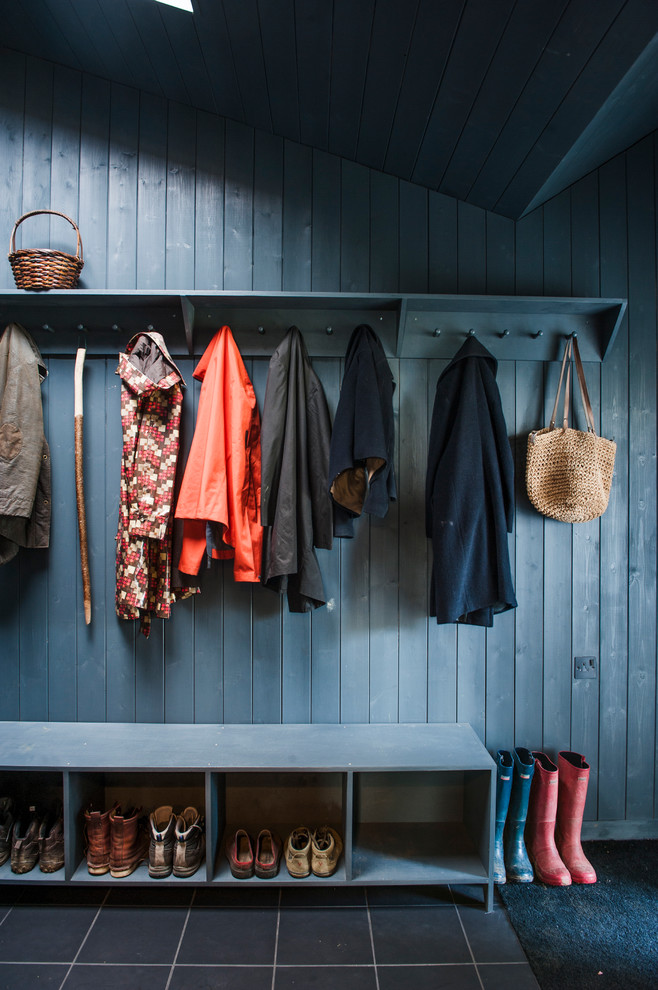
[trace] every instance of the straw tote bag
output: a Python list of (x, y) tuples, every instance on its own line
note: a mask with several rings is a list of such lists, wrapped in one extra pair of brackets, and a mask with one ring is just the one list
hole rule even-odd
[[(552, 417), (548, 427), (529, 433), (527, 445), (526, 484), (530, 501), (539, 512), (556, 520), (572, 523), (589, 521), (601, 515), (607, 507), (613, 473), (616, 448), (616, 443), (596, 434), (593, 415), (576, 338), (572, 336), (566, 344)], [(569, 427), (568, 422), (572, 352), (576, 367), (587, 425), (586, 433)], [(562, 429), (554, 427), (565, 372), (567, 368)]]

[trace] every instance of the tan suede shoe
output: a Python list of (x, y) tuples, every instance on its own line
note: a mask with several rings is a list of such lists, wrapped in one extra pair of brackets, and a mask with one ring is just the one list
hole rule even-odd
[(293, 830), (287, 838), (285, 844), (284, 855), (286, 866), (290, 875), (296, 878), (302, 878), (308, 876), (311, 871), (311, 834), (309, 829), (305, 827), (298, 827)]
[(342, 839), (336, 831), (326, 825), (315, 830), (312, 835), (311, 868), (314, 875), (321, 877), (328, 877), (335, 873), (343, 847)]

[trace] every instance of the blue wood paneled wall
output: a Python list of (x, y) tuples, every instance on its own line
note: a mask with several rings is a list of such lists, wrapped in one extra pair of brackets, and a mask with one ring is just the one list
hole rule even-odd
[[(519, 608), (498, 618), (492, 631), (437, 625), (427, 619), (428, 548), (422, 527), (424, 469), (434, 387), (444, 362), (427, 359), (395, 362), (399, 500), (384, 521), (360, 521), (355, 540), (319, 554), (330, 604), (310, 616), (292, 615), (266, 590), (235, 585), (227, 571), (205, 573), (201, 597), (178, 605), (170, 622), (156, 622), (149, 641), (114, 616), (114, 550), (121, 444), (116, 356), (87, 360), (86, 474), (94, 614), (90, 628), (83, 623), (77, 552), (73, 460), (72, 357), (51, 359), (44, 396), (53, 467), (53, 527), (50, 551), (24, 553), (0, 571), (1, 719), (183, 721), (470, 721), (491, 751), (499, 747), (572, 748), (585, 753), (593, 768), (586, 815), (603, 822), (645, 823), (656, 816), (656, 137), (649, 137), (517, 223), (339, 158), (76, 72), (6, 52), (0, 60), (0, 233), (8, 240), (13, 221), (27, 210), (51, 206), (79, 219), (85, 247), (85, 288), (199, 288), (629, 296), (628, 315), (606, 364), (586, 367), (602, 431), (619, 443), (610, 508), (600, 521), (572, 527), (545, 520), (529, 508), (523, 485), (525, 434), (545, 421), (557, 374), (553, 364), (501, 361), (499, 380), (508, 427), (516, 452), (518, 498), (511, 546)], [(25, 234), (30, 245), (70, 247), (70, 232), (62, 221), (37, 218)], [(337, 403), (342, 368), (339, 360), (316, 360), (332, 409)], [(599, 657), (598, 680), (573, 681), (573, 655)], [(196, 388), (188, 388), (183, 441), (189, 445), (194, 423)], [(262, 403), (268, 361), (257, 360), (249, 366)], [(0, 266), (0, 287), (13, 287), (9, 265)], [(193, 360), (181, 367), (191, 386)]]

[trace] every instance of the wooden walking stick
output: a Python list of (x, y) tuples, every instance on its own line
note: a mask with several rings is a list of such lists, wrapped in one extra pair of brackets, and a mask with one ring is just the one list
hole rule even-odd
[(75, 431), (75, 468), (76, 490), (78, 522), (85, 620), (86, 625), (91, 623), (91, 597), (86, 520), (84, 495), (83, 454), (83, 372), (86, 353), (86, 348), (78, 347), (76, 355), (74, 378), (74, 409)]

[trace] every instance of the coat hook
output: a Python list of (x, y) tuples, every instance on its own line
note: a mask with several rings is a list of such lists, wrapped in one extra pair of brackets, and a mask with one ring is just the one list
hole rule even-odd
[(48, 324), (47, 323), (42, 326), (43, 331), (44, 330), (52, 333), (55, 332), (53, 328)]
[(469, 329), (468, 334), (468, 336), (475, 336), (475, 330), (473, 329)]
[(436, 327), (433, 331), (433, 335), (436, 339), (437, 338), (441, 335), (441, 329), (437, 328)]
[(505, 329), (504, 331), (499, 333), (498, 336), (502, 339), (508, 336), (509, 336), (510, 332), (509, 329)]
[(567, 339), (576, 339), (578, 335), (579, 334), (575, 331), (572, 331), (571, 333), (567, 335)]
[(260, 335), (264, 335), (265, 334), (265, 330), (264, 326), (259, 326), (258, 325), (257, 330)]
[(327, 326), (325, 331), (327, 335), (332, 335), (333, 333), (333, 327), (331, 326)]
[(537, 330), (534, 334), (532, 334), (533, 339), (537, 339), (543, 336), (543, 330), (539, 329), (541, 330)]
[(154, 332), (154, 327), (152, 324), (148, 324), (146, 328), (146, 331), (150, 333), (150, 332)]
[(111, 329), (116, 332), (121, 330), (120, 326), (116, 323), (112, 325)]

